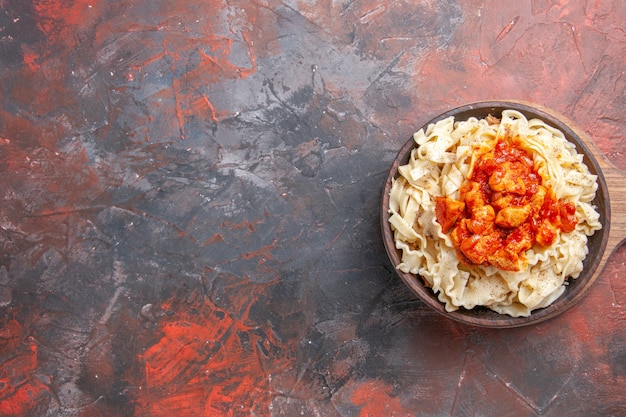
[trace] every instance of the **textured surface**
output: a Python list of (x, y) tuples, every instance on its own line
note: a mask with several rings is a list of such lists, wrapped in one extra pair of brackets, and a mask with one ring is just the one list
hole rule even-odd
[(381, 187), (392, 158), (419, 125), (451, 107), (476, 100), (513, 98), (543, 104), (574, 119), (617, 167), (625, 169), (626, 9), (618, 0), (489, 2), (472, 0), (445, 1), (149, 0), (0, 0), (0, 416), (385, 416), (626, 415), (626, 349), (626, 249), (618, 249), (587, 296), (574, 309), (546, 323), (510, 331), (469, 328), (440, 317), (415, 299), (395, 274), (382, 245), (378, 220)]

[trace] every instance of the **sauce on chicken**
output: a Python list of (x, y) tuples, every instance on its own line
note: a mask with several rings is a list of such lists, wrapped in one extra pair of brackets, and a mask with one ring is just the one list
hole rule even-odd
[(471, 175), (460, 188), (460, 201), (442, 197), (436, 197), (435, 215), (444, 233), (449, 233), (461, 261), (467, 264), (492, 265), (502, 270), (519, 271), (526, 260), (524, 253), (536, 244), (544, 247), (552, 244), (560, 231), (566, 233), (574, 230), (578, 222), (574, 203), (557, 200), (551, 188), (543, 183), (542, 178), (535, 169), (532, 156), (513, 141), (500, 140), (492, 151), (486, 153), (477, 160)]

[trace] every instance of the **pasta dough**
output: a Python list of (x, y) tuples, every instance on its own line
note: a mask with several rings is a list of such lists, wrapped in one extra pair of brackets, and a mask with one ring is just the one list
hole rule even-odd
[[(408, 163), (398, 168), (398, 175), (391, 187), (389, 205), (389, 221), (393, 230), (396, 248), (402, 251), (401, 263), (395, 266), (402, 272), (419, 275), (445, 305), (447, 311), (484, 306), (500, 313), (517, 317), (530, 315), (532, 310), (548, 306), (564, 292), (568, 277), (577, 278), (583, 269), (583, 261), (588, 253), (587, 238), (600, 228), (599, 215), (592, 203), (598, 186), (596, 176), (590, 174), (582, 156), (560, 131), (537, 119), (527, 119), (522, 113), (512, 110), (503, 110), (501, 120), (490, 116), (484, 119), (470, 118), (461, 122), (449, 117), (415, 133), (414, 140), (417, 146), (412, 150)], [(518, 271), (500, 269), (486, 262), (476, 265), (460, 260), (450, 235), (444, 232), (436, 216), (437, 199), (461, 200), (461, 189), (471, 175), (481, 157), (494, 149), (497, 143), (503, 140), (512, 140), (532, 157), (535, 172), (540, 175), (543, 186), (551, 189), (556, 198), (575, 206), (576, 227), (567, 233), (557, 229), (555, 241), (547, 246), (534, 245), (525, 251), (523, 267)]]

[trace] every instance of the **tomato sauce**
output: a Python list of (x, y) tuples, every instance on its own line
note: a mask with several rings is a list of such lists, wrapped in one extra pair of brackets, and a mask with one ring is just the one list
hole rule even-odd
[(573, 231), (578, 223), (575, 204), (557, 199), (549, 184), (544, 184), (541, 175), (536, 171), (531, 154), (526, 151), (515, 141), (499, 140), (493, 150), (482, 155), (476, 162), (472, 174), (460, 188), (461, 201), (437, 196), (435, 213), (444, 233), (449, 233), (461, 261), (467, 264), (493, 265), (503, 270), (519, 271), (526, 260), (524, 252), (535, 245), (546, 247), (555, 242), (559, 232), (567, 233)]

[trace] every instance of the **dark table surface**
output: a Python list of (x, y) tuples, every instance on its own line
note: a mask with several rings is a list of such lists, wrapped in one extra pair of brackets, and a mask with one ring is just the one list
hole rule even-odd
[(453, 322), (420, 303), (397, 276), (384, 251), (378, 221), (382, 186), (393, 157), (415, 130), (440, 112), (476, 100), (515, 99), (542, 104), (575, 120), (616, 167), (625, 169), (626, 7), (618, 0), (453, 1), (157, 0), (3, 0), (0, 9), (0, 416), (507, 416), (626, 416), (626, 250), (619, 248), (582, 301), (561, 316), (542, 323), (515, 329), (481, 329)]

